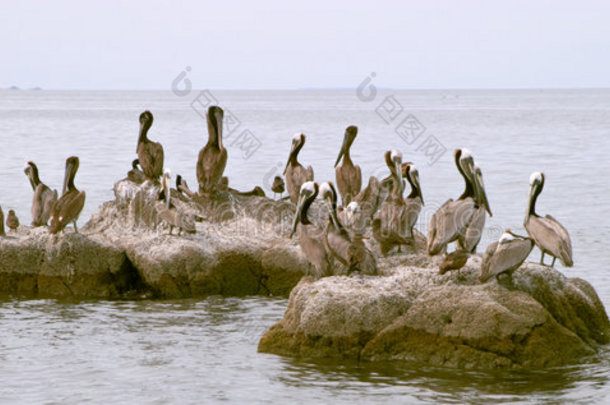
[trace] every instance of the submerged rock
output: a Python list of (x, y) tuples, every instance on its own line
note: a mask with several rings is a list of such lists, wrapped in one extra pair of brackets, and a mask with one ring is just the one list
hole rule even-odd
[(480, 259), (474, 256), (461, 271), (461, 276), (454, 274), (438, 275), (436, 259), (421, 260), (417, 267), (382, 261), (386, 268), (387, 277), (331, 277), (319, 280), (304, 279), (292, 290), (285, 316), (263, 336), (259, 344), (259, 351), (293, 356), (350, 358), (370, 361), (387, 360), (404, 360), (436, 366), (467, 368), (537, 368), (570, 364), (587, 355), (594, 354), (600, 345), (610, 342), (610, 324), (602, 304), (591, 285), (582, 279), (564, 277), (559, 271), (529, 263), (515, 272), (512, 283), (493, 281), (481, 285), (476, 281)]

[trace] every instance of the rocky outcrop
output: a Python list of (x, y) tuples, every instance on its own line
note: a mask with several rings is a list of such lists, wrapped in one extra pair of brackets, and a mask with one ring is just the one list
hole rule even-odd
[(384, 262), (386, 277), (331, 277), (319, 280), (303, 279), (291, 292), (288, 307), (284, 317), (265, 334), (259, 344), (259, 351), (294, 356), (317, 357), (344, 357), (369, 361), (388, 360), (403, 360), (437, 366), (468, 368), (537, 368), (569, 364), (595, 352), (600, 345), (610, 342), (610, 324), (602, 304), (591, 285), (582, 279), (564, 277), (559, 271), (529, 263), (515, 271), (512, 282), (494, 280), (482, 285), (476, 281), (480, 259), (474, 256), (460, 273), (438, 274), (436, 261), (423, 257), (411, 256), (398, 263)]

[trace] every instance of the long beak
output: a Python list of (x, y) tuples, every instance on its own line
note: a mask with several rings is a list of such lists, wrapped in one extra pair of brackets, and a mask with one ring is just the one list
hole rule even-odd
[(490, 209), (483, 182), (482, 178), (477, 172), (475, 176), (476, 180), (477, 186), (480, 199), (483, 202), (485, 209), (488, 213), (491, 218), (493, 215)]
[(290, 163), (292, 156), (296, 148), (296, 143), (293, 142), (291, 146), (291, 148), (288, 159), (287, 160), (284, 171), (283, 170), (283, 175), (285, 175), (288, 167)]
[(334, 167), (337, 167), (343, 156), (347, 147), (348, 139), (347, 132), (344, 137), (343, 142), (336, 161), (334, 165)]
[(418, 196), (419, 196), (422, 202), (422, 205), (425, 205), (424, 202), (423, 194), (422, 193), (420, 184), (419, 180), (419, 176), (417, 174), (413, 176), (411, 176), (412, 180), (416, 188)]
[(337, 229), (340, 227), (339, 224), (338, 218), (337, 218), (335, 210), (333, 206), (333, 203), (331, 199), (327, 197), (326, 199), (325, 197), (325, 202), (327, 206), (329, 213), (331, 219), (334, 225)]
[(295, 233), (297, 229), (297, 228), (304, 205), (305, 198), (302, 196), (300, 196), (294, 218), (293, 219), (293, 223), (291, 232), (290, 237), (292, 237)]
[(73, 162), (72, 164), (71, 162), (66, 164), (64, 179), (62, 193), (62, 195), (66, 193), (72, 172), (73, 166)]
[(28, 166), (24, 171), (31, 185), (33, 190), (37, 189), (36, 188), (36, 184), (34, 182), (33, 175), (31, 167)]
[(398, 185), (400, 191), (400, 195), (402, 196), (404, 192), (404, 188), (402, 172), (401, 163), (396, 161), (395, 163), (394, 161), (395, 170), (397, 174), (399, 180)]

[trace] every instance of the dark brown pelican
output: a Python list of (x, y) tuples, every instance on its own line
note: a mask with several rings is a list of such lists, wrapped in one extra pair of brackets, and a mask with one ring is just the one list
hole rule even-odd
[(271, 189), (274, 193), (274, 199), (276, 196), (276, 194), (280, 194), (280, 200), (285, 189), (285, 184), (281, 176), (275, 176), (274, 179)]
[(185, 179), (183, 179), (181, 175), (177, 173), (176, 182), (176, 188), (179, 193), (186, 196), (187, 197), (191, 198), (196, 194), (192, 191), (191, 191)]
[(447, 244), (457, 240), (459, 236), (464, 234), (477, 208), (477, 204), (475, 200), (475, 185), (473, 173), (473, 169), (474, 161), (470, 153), (467, 149), (456, 149), (454, 156), (455, 163), (458, 170), (464, 179), (465, 183), (465, 189), (461, 196), (456, 200), (450, 199), (443, 204), (433, 215), (431, 219), (428, 231), (427, 246), (428, 254), (433, 255), (439, 254), (446, 249)]
[(308, 166), (306, 170), (298, 161), (298, 154), (305, 142), (306, 137), (303, 133), (293, 135), (291, 148), (288, 160), (283, 174), (285, 175), (286, 187), (290, 196), (291, 201), (296, 204), (299, 198), (299, 196), (301, 185), (308, 181), (313, 181), (314, 175), (312, 167)]
[(157, 182), (163, 171), (164, 155), (163, 148), (160, 143), (151, 141), (147, 138), (147, 134), (153, 123), (153, 114), (149, 111), (145, 111), (139, 116), (140, 127), (137, 151), (139, 163), (145, 176), (152, 181)]
[(386, 163), (392, 175), (392, 190), (387, 200), (382, 203), (379, 213), (379, 217), (373, 221), (373, 235), (379, 243), (382, 254), (385, 255), (394, 247), (406, 244), (412, 244), (413, 240), (412, 235), (410, 231), (408, 219), (409, 215), (408, 208), (403, 197), (403, 190), (404, 186), (401, 167), (402, 165), (402, 155), (398, 150), (386, 151), (385, 157)]
[(140, 170), (139, 163), (139, 159), (136, 159), (132, 161), (132, 168), (127, 174), (127, 179), (137, 184), (139, 184), (143, 183), (146, 179), (146, 177), (141, 169)]
[(448, 271), (455, 270), (459, 270), (466, 264), (470, 254), (464, 251), (456, 250), (445, 257), (441, 263), (439, 267), (439, 274), (442, 275)]
[(166, 222), (170, 226), (169, 234), (171, 235), (174, 227), (178, 228), (178, 234), (180, 235), (183, 230), (188, 233), (195, 233), (196, 229), (194, 219), (180, 212), (171, 202), (171, 191), (170, 186), (171, 174), (169, 170), (165, 170), (162, 179), (159, 197), (160, 200), (165, 200), (165, 202), (159, 202), (157, 205), (157, 212), (160, 218)]
[(19, 220), (14, 210), (10, 209), (12, 210), (9, 210), (8, 215), (6, 219), (6, 224), (8, 228), (14, 231), (16, 231), (19, 226)]
[(199, 185), (199, 194), (201, 195), (210, 193), (217, 189), (224, 172), (227, 161), (227, 151), (222, 144), (224, 111), (218, 106), (210, 106), (206, 115), (208, 130), (208, 140), (206, 145), (200, 150), (197, 163), (196, 172)]
[[(353, 164), (350, 155), (350, 148), (357, 135), (358, 130), (356, 126), (348, 126), (345, 132), (343, 142), (338, 157), (334, 166), (336, 169), (336, 180), (338, 189), (342, 199), (342, 205), (346, 206), (361, 190), (362, 184), (361, 170), (359, 166)], [(343, 158), (341, 165), (337, 166), (342, 158)]]
[(497, 278), (500, 274), (505, 273), (511, 276), (513, 271), (517, 269), (526, 260), (534, 246), (532, 239), (517, 235), (507, 230), (496, 243), (495, 241), (487, 247), (482, 259), (479, 275), (480, 282), (483, 283), (493, 277)]
[(4, 214), (2, 209), (0, 206), (0, 236), (6, 236), (4, 224)]
[(407, 237), (413, 239), (414, 237), (413, 230), (418, 218), (424, 203), (423, 197), (420, 184), (418, 171), (414, 164), (410, 163), (404, 167), (403, 175), (407, 180), (412, 190), (405, 200), (406, 210), (406, 218), (408, 234)]
[(308, 181), (301, 186), (292, 228), (291, 237), (295, 234), (298, 226), (299, 232), (299, 244), (303, 254), (314, 268), (314, 276), (317, 278), (324, 276), (332, 275), (332, 271), (330, 263), (324, 230), (318, 227), (309, 221), (307, 214), (309, 208), (317, 196), (319, 191), (318, 184), (312, 181)]
[(553, 267), (556, 259), (559, 258), (563, 265), (570, 268), (573, 264), (571, 241), (568, 232), (558, 221), (548, 214), (544, 217), (539, 216), (535, 211), (535, 207), (536, 201), (544, 186), (545, 178), (545, 174), (538, 172), (533, 172), (530, 177), (530, 189), (528, 206), (524, 222), (525, 229), (530, 237), (542, 252), (540, 264), (544, 264), (544, 257), (545, 253), (552, 256), (553, 260), (550, 266)]
[(375, 256), (365, 247), (363, 243), (355, 243), (341, 223), (337, 215), (337, 193), (331, 181), (323, 184), (319, 187), (319, 194), (326, 203), (329, 214), (329, 219), (325, 233), (328, 251), (331, 257), (335, 258), (342, 264), (348, 268), (347, 274), (357, 271), (367, 274), (377, 274), (377, 268)]
[(79, 166), (79, 157), (73, 156), (66, 159), (66, 164), (63, 188), (62, 195), (55, 205), (50, 220), (51, 222), (49, 230), (51, 234), (56, 234), (64, 229), (69, 223), (73, 223), (76, 234), (78, 232), (77, 225), (77, 220), (85, 204), (85, 192), (77, 189), (74, 184), (74, 179)]
[(481, 171), (480, 167), (475, 162), (473, 169), (473, 183), (475, 191), (474, 193), (475, 197), (476, 207), (475, 211), (463, 234), (459, 236), (457, 241), (458, 249), (466, 251), (471, 253), (475, 253), (483, 232), (487, 212), (491, 218), (492, 215), (487, 198)]
[(46, 226), (58, 197), (57, 191), (51, 189), (43, 183), (40, 180), (37, 167), (33, 162), (28, 161), (24, 171), (29, 180), (34, 192), (31, 209), (32, 221), (32, 226)]

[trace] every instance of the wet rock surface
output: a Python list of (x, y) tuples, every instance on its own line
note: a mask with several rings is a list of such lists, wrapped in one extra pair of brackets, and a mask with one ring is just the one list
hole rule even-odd
[(528, 262), (514, 273), (512, 282), (504, 280), (481, 284), (476, 280), (481, 258), (472, 257), (459, 276), (455, 271), (439, 276), (436, 259), (414, 256), (381, 260), (386, 277), (331, 277), (315, 281), (306, 277), (292, 290), (285, 316), (263, 336), (259, 344), (259, 351), (299, 357), (339, 357), (372, 361), (399, 360), (437, 366), (486, 369), (501, 368), (539, 368), (570, 364), (596, 352), (600, 345), (610, 343), (610, 324), (602, 304), (591, 285), (581, 279), (564, 277), (559, 271)]

